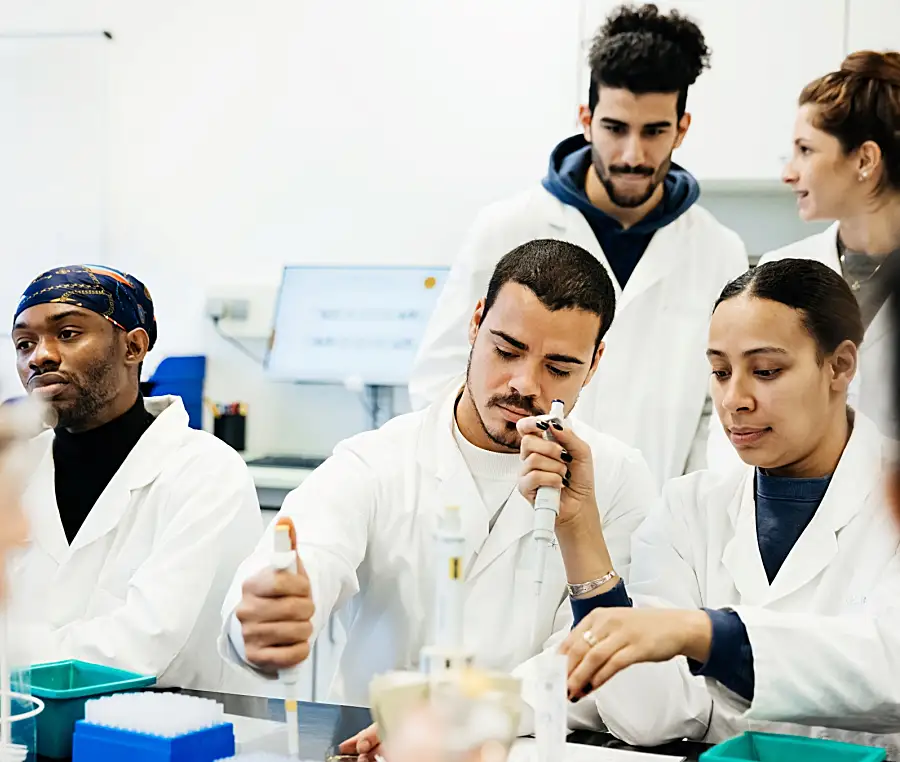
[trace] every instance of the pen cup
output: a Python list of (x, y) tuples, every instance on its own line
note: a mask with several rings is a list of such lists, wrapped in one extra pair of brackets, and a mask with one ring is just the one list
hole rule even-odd
[(226, 412), (221, 412), (218, 408), (214, 418), (213, 427), (213, 432), (215, 436), (223, 441), (239, 452), (244, 452), (246, 445), (246, 425), (247, 417), (242, 405), (237, 410), (233, 409), (238, 406), (228, 405), (222, 406)]

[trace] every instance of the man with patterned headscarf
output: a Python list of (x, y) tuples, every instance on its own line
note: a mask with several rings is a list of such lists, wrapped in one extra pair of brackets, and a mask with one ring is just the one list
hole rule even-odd
[(19, 377), (30, 395), (40, 396), (55, 416), (52, 428), (35, 439), (33, 467), (23, 501), (31, 528), (31, 544), (9, 576), (20, 608), (13, 621), (27, 629), (16, 640), (26, 646), (28, 663), (75, 658), (157, 676), (165, 686), (221, 688), (224, 674), (215, 649), (217, 611), (238, 563), (251, 551), (261, 533), (261, 515), (250, 475), (238, 453), (207, 433), (190, 429), (182, 401), (176, 397), (144, 399), (139, 390), (140, 366), (158, 338), (153, 303), (145, 286), (135, 277), (103, 266), (71, 266), (52, 269), (36, 278), (25, 291), (13, 317), (13, 334)]

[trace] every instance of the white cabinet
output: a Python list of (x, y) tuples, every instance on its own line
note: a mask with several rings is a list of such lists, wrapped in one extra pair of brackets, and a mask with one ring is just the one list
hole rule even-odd
[[(711, 50), (711, 68), (704, 72), (689, 92), (688, 105), (693, 121), (684, 143), (673, 158), (703, 181), (733, 183), (778, 182), (790, 145), (797, 98), (803, 86), (816, 77), (839, 66), (843, 52), (845, 21), (843, 0), (755, 0), (680, 0), (656, 3), (664, 12), (676, 7), (698, 23)], [(583, 0), (581, 45), (586, 59), (590, 38), (618, 2), (607, 0)], [(589, 77), (585, 63), (581, 71), (582, 99), (586, 100)], [(884, 0), (899, 5), (900, 0)]]
[(900, 0), (847, 0), (848, 8), (847, 17), (846, 46), (845, 53), (868, 49), (879, 51), (886, 50), (900, 50)]

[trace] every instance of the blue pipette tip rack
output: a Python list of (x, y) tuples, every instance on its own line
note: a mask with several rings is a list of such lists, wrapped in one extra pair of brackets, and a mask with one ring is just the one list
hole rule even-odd
[(234, 731), (231, 723), (225, 723), (171, 738), (152, 735), (92, 724), (82, 720), (77, 722), (74, 736), (72, 762), (117, 762), (124, 760), (131, 762), (212, 762), (233, 757), (235, 753)]

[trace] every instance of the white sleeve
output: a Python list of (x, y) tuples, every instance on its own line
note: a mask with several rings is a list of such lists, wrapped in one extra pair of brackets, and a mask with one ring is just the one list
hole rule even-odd
[(422, 409), (442, 396), (452, 385), (461, 383), (465, 373), (469, 350), (468, 329), (477, 301), (485, 296), (495, 264), (507, 252), (498, 250), (484, 212), (476, 220), (465, 241), (462, 250), (453, 265), (430, 319), (415, 359), (409, 382), (409, 394), (413, 410)]
[(97, 617), (73, 621), (57, 629), (43, 628), (33, 646), (42, 661), (73, 658), (118, 667), (143, 674), (162, 675), (185, 646), (197, 626), (204, 608), (214, 595), (216, 609), (239, 562), (262, 534), (262, 520), (256, 493), (250, 473), (238, 456), (224, 462), (218, 446), (213, 453), (202, 452), (186, 460), (165, 501), (170, 513), (163, 516), (150, 556), (137, 568), (128, 584), (124, 604)]
[(622, 461), (615, 488), (608, 497), (598, 490), (598, 508), (601, 514), (603, 535), (616, 572), (628, 583), (630, 579), (630, 569), (632, 562), (632, 545), (635, 534), (659, 498), (654, 477), (639, 451), (631, 449)]
[[(712, 710), (712, 700), (703, 678), (691, 675), (685, 658), (681, 657), (668, 662), (634, 665), (624, 670), (592, 694), (599, 716), (614, 735), (631, 745), (652, 746), (682, 738), (702, 738), (706, 734)], [(682, 518), (682, 509), (670, 483), (634, 537), (632, 548), (632, 560), (627, 589), (636, 606), (697, 609), (702, 606), (689, 542), (690, 530)]]
[(893, 733), (897, 731), (900, 700), (900, 557), (895, 556), (882, 576), (878, 589), (864, 596), (858, 611), (832, 616), (779, 612), (751, 607), (734, 607), (746, 627), (754, 658), (755, 687), (753, 701), (745, 716), (749, 720), (789, 722), (871, 733)]
[(334, 454), (304, 480), (301, 485), (287, 496), (281, 510), (266, 532), (255, 551), (240, 567), (222, 608), (222, 628), (219, 644), (220, 654), (227, 660), (247, 666), (242, 660), (243, 643), (232, 640), (233, 614), (240, 601), (243, 582), (265, 568), (271, 561), (274, 528), (279, 517), (291, 517), (296, 530), (299, 556), (309, 577), (315, 610), (313, 621), (314, 639), (327, 623), (332, 612), (359, 591), (358, 568), (365, 556), (371, 525), (374, 520), (376, 492), (374, 475), (357, 454), (345, 445), (339, 445)]

